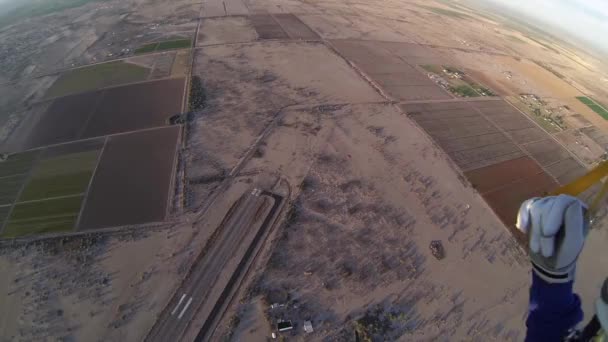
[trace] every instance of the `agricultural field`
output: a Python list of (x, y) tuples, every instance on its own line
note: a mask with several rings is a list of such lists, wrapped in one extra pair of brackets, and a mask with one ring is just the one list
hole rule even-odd
[[(585, 172), (585, 168), (576, 162), (567, 151), (552, 139), (550, 135), (536, 126), (531, 120), (502, 100), (487, 101), (453, 102), (402, 105), (403, 110), (413, 119), (440, 145), (465, 174), (471, 183), (488, 202), (507, 227), (513, 227), (517, 209), (522, 201), (529, 197), (541, 195), (561, 184), (565, 184)], [(500, 184), (512, 184), (507, 189)]]
[(133, 64), (120, 61), (116, 62), (103, 63), (76, 69), (63, 73), (47, 92), (45, 98), (56, 98), (76, 93), (80, 93), (122, 84), (146, 80), (150, 72), (149, 69)]
[(116, 225), (135, 224), (163, 220), (166, 214), (175, 161), (176, 146), (180, 130), (178, 126), (114, 136), (78, 141), (10, 155), (6, 161), (0, 163), (0, 215), (3, 225), (0, 229), (0, 236), (5, 238), (107, 227)]
[(140, 223), (161, 221), (165, 218), (168, 208), (175, 165), (176, 152), (180, 130), (179, 126), (162, 128), (109, 137), (104, 149), (104, 153), (93, 180), (87, 200), (87, 204), (83, 211), (80, 221), (79, 229), (83, 230)]
[(582, 97), (577, 97), (578, 100), (586, 105), (592, 110), (596, 113), (598, 114), (606, 120), (608, 120), (608, 110), (606, 110), (604, 106), (600, 104), (588, 97), (580, 96)]
[(496, 96), (491, 90), (475, 81), (469, 76), (459, 69), (453, 67), (437, 65), (421, 65), (421, 67), (429, 73), (428, 76), (436, 83), (440, 86), (456, 96), (465, 98), (473, 97)]
[(15, 183), (20, 185), (12, 199), (12, 206), (1, 233), (1, 237), (13, 237), (31, 234), (36, 234), (74, 230), (79, 213), (83, 197), (86, 192), (95, 168), (98, 162), (102, 146), (104, 141), (101, 139), (31, 151), (11, 156), (3, 163), (12, 163), (7, 165), (0, 164), (0, 170), (18, 170), (27, 176), (20, 178), (21, 182)]
[(52, 101), (46, 110), (33, 120), (25, 121), (17, 128), (13, 136), (20, 139), (19, 144), (15, 143), (13, 149), (22, 150), (71, 141), (168, 125), (169, 117), (182, 112), (182, 105), (185, 82), (183, 78), (176, 78), (151, 81), (62, 97)]
[(182, 49), (191, 47), (192, 43), (190, 39), (179, 39), (177, 40), (163, 41), (159, 42), (149, 43), (139, 48), (134, 51), (135, 54), (141, 54), (169, 50)]

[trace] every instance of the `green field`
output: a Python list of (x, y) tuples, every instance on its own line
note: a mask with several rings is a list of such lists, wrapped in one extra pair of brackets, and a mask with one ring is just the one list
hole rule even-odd
[(22, 187), (24, 182), (27, 178), (27, 174), (19, 174), (0, 178), (0, 205), (4, 205), (13, 203), (16, 199), (20, 190)]
[(15, 205), (10, 217), (3, 230), (2, 237), (6, 238), (34, 234), (66, 231), (70, 231), (74, 229), (83, 199), (82, 195), (55, 199), (22, 203)]
[(20, 0), (12, 3), (4, 3), (0, 4), (0, 27), (10, 25), (18, 22), (24, 19), (29, 18), (36, 17), (62, 11), (71, 8), (75, 8), (94, 1), (101, 1), (99, 0)]
[(11, 204), (15, 201), (17, 196), (23, 185), (32, 166), (35, 162), (39, 155), (39, 151), (35, 151), (11, 155), (6, 161), (0, 162), (0, 205)]
[(99, 89), (107, 87), (146, 80), (151, 70), (141, 66), (120, 61), (115, 62), (103, 63), (76, 69), (63, 73), (53, 84), (45, 94), (45, 98), (52, 98)]
[(89, 183), (98, 160), (99, 150), (75, 153), (60, 156), (48, 159), (41, 160), (32, 172), (30, 180), (23, 191), (19, 199), (19, 202), (55, 197), (80, 194), (86, 192)]
[(10, 205), (5, 205), (7, 206), (0, 206), (0, 225), (1, 227), (9, 212), (11, 207)]
[[(4, 224), (0, 237), (13, 237), (50, 232), (69, 231), (73, 229), (79, 213), (82, 200), (90, 182), (101, 151), (102, 144), (85, 144), (78, 143), (10, 155), (7, 161), (0, 162), (0, 174), (5, 176), (0, 178), (0, 228)], [(10, 210), (14, 202), (14, 208)]]
[(608, 120), (608, 112), (605, 108), (605, 107), (591, 99), (587, 97), (576, 97), (578, 100), (586, 105), (595, 112), (601, 116), (606, 120)]
[(471, 16), (467, 14), (457, 11), (442, 8), (422, 5), (416, 5), (416, 6), (427, 10), (433, 13), (444, 16), (460, 19), (476, 19)]
[(190, 48), (192, 43), (190, 39), (178, 39), (180, 40), (175, 40), (158, 42), (150, 43), (142, 46), (134, 51), (135, 54), (140, 54), (160, 51), (177, 49)]
[(449, 87), (450, 92), (451, 92), (461, 97), (477, 97), (481, 95), (475, 91), (472, 87), (466, 84), (461, 85), (453, 86)]
[(31, 151), (12, 155), (5, 161), (0, 162), (0, 178), (8, 176), (12, 176), (18, 174), (27, 173), (39, 155), (40, 151), (34, 150), (36, 151)]

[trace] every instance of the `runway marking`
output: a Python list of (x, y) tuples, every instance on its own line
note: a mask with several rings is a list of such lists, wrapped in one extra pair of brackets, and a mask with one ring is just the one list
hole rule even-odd
[(252, 190), (251, 195), (258, 196), (261, 194), (261, 190), (259, 189), (253, 189), (253, 192)]
[(176, 313), (178, 309), (181, 305), (186, 296), (185, 292), (181, 297), (178, 303), (175, 307), (171, 313), (171, 315), (174, 315)]
[(190, 305), (193, 299), (194, 298), (190, 297), (186, 304), (178, 316), (178, 320), (181, 319), (184, 314)]

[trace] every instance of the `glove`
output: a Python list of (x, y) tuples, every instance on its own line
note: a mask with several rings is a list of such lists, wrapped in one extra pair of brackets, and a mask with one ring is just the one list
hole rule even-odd
[(518, 214), (516, 227), (529, 236), (529, 250), (534, 272), (541, 278), (549, 283), (565, 283), (573, 280), (577, 258), (584, 247), (584, 242), (589, 230), (589, 225), (585, 217), (586, 205), (577, 198), (565, 195), (540, 198), (534, 198), (524, 201), (521, 206)]

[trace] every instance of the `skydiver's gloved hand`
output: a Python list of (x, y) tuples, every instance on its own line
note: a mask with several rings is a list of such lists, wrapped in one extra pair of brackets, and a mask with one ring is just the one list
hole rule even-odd
[(530, 256), (533, 268), (528, 317), (526, 321), (526, 342), (547, 341), (563, 341), (583, 318), (580, 299), (573, 291), (574, 273), (578, 257), (583, 248), (589, 228), (584, 216), (587, 206), (577, 198), (565, 195), (530, 199), (523, 203), (517, 216), (517, 227), (529, 236), (529, 242)]
[(517, 219), (517, 228), (529, 235), (529, 249), (534, 272), (542, 279), (549, 283), (564, 283), (574, 280), (576, 261), (583, 248), (585, 239), (589, 230), (589, 225), (584, 216), (587, 209), (586, 204), (574, 197), (566, 195), (560, 195), (541, 198), (533, 198), (526, 201), (521, 205)]

